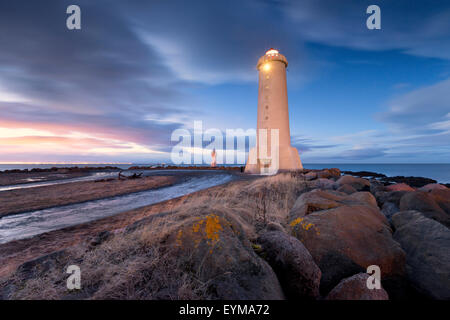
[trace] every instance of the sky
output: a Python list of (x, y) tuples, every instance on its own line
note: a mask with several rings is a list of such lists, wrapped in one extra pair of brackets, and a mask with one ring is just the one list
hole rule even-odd
[[(0, 1), (0, 163), (25, 162), (84, 162), (107, 163), (118, 162), (148, 163), (170, 161), (175, 142), (170, 139), (176, 129), (191, 129), (196, 121), (202, 121), (204, 129), (251, 129), (256, 127), (258, 84), (256, 61), (271, 47), (278, 49), (288, 60), (287, 76), (291, 138), (304, 163), (450, 163), (450, 5), (449, 1), (373, 0), (304, 0), (300, 1), (252, 0), (239, 1), (195, 0), (110, 1), (100, 0)], [(369, 30), (366, 26), (367, 6), (377, 4), (381, 10), (381, 30)], [(74, 3), (81, 8), (81, 30), (68, 30), (66, 8)]]

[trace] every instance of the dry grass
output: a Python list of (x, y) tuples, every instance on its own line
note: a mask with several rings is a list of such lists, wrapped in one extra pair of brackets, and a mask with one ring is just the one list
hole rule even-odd
[[(67, 298), (112, 299), (206, 299), (210, 298), (207, 288), (208, 282), (198, 280), (201, 270), (188, 270), (184, 264), (186, 260), (179, 259), (174, 248), (166, 245), (166, 240), (178, 229), (193, 222), (197, 219), (213, 212), (230, 219), (242, 229), (245, 237), (252, 240), (267, 223), (274, 221), (284, 225), (289, 211), (297, 198), (307, 187), (301, 177), (291, 173), (284, 173), (275, 176), (249, 181), (237, 181), (221, 187), (214, 188), (186, 197), (167, 212), (154, 215), (136, 227), (123, 230), (101, 244), (93, 248), (86, 244), (81, 244), (67, 249), (63, 257), (50, 270), (26, 281), (17, 273), (5, 283), (0, 284), (0, 288), (14, 285), (13, 294), (8, 298), (19, 299), (63, 299)], [(64, 272), (69, 264), (77, 264), (81, 267), (82, 290), (75, 294), (67, 291), (65, 283), (68, 275)]]

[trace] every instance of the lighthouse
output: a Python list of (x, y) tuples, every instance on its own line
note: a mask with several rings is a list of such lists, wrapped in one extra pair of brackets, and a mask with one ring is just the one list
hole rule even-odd
[(286, 74), (286, 70), (288, 63), (286, 57), (274, 49), (270, 49), (258, 60), (257, 69), (259, 72), (259, 82), (257, 116), (257, 123), (256, 146), (250, 150), (248, 160), (244, 172), (256, 174), (274, 174), (280, 171), (284, 171), (299, 170), (303, 169), (297, 149), (291, 146), (289, 120), (287, 89)]

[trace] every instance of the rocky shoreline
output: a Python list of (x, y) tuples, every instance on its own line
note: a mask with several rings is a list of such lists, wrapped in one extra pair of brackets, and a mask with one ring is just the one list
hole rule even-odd
[[(240, 180), (158, 204), (86, 224), (52, 232), (35, 237), (1, 245), (0, 298), (5, 299), (256, 299), (324, 300), (381, 300), (450, 299), (450, 189), (440, 184), (392, 183), (382, 181), (383, 176), (367, 179), (351, 175), (342, 175), (338, 168), (281, 173), (275, 176)], [(83, 288), (75, 292), (65, 289), (65, 268), (71, 264), (79, 265), (83, 273)], [(381, 289), (372, 290), (367, 287), (369, 266), (378, 266), (381, 272)]]

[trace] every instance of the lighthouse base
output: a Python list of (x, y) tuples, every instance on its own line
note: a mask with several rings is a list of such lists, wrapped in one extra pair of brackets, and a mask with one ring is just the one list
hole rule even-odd
[(278, 159), (273, 159), (269, 158), (267, 159), (257, 158), (257, 151), (256, 147), (250, 150), (248, 159), (247, 163), (245, 167), (245, 173), (254, 174), (268, 175), (272, 175), (282, 171), (291, 171), (302, 170), (303, 168), (298, 151), (295, 147), (290, 146), (283, 149), (280, 153)]

